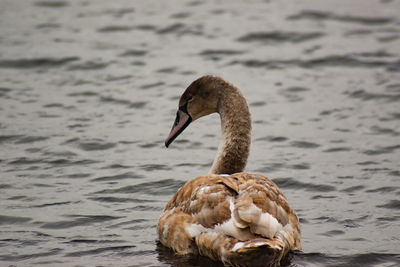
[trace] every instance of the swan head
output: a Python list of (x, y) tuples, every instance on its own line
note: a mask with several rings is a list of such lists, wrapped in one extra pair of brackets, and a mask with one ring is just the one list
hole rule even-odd
[(196, 120), (201, 117), (205, 116), (218, 111), (220, 89), (225, 82), (222, 78), (211, 76), (204, 76), (191, 83), (182, 95), (179, 101), (179, 105), (174, 124), (169, 135), (165, 141), (165, 146), (168, 147), (175, 139), (191, 122)]

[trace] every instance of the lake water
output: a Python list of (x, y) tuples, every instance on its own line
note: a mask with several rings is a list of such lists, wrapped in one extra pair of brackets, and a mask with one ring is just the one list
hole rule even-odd
[(163, 143), (173, 122), (179, 96), (190, 82), (205, 74), (219, 75), (238, 86), (249, 101), (253, 124), (252, 150), (246, 171), (263, 174), (278, 184), (301, 220), (303, 252), (293, 255), (287, 266), (400, 266), (400, 1), (345, 0), (252, 1), (119, 1), (96, 0), (22, 1), (0, 0), (0, 266), (212, 266), (206, 258), (177, 257), (157, 243), (156, 226), (161, 211), (174, 192), (188, 180), (209, 171), (219, 143), (220, 131), (218, 114), (194, 122), (167, 150)]

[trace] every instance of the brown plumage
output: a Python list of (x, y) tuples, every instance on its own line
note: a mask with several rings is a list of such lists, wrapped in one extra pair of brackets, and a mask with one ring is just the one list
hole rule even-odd
[(299, 222), (295, 212), (288, 204), (284, 196), (275, 183), (261, 175), (242, 172), (246, 164), (249, 153), (251, 134), (251, 121), (247, 103), (240, 91), (234, 86), (221, 78), (213, 76), (203, 76), (192, 83), (181, 96), (176, 119), (170, 134), (166, 140), (167, 147), (191, 122), (203, 116), (216, 112), (221, 115), (222, 141), (210, 174), (198, 177), (186, 183), (172, 198), (166, 206), (160, 217), (158, 225), (158, 234), (162, 244), (172, 249), (178, 254), (200, 254), (222, 262), (226, 265), (239, 266), (278, 266), (281, 260), (289, 251), (301, 249)]

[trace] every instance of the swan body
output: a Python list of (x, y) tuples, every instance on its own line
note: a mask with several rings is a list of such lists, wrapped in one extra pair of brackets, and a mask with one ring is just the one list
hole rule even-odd
[(284, 196), (275, 183), (261, 175), (242, 172), (247, 162), (251, 138), (251, 121), (247, 102), (239, 90), (234, 86), (221, 78), (213, 76), (203, 76), (192, 83), (180, 97), (178, 113), (170, 134), (165, 143), (167, 147), (191, 122), (201, 117), (215, 112), (219, 113), (221, 118), (222, 138), (218, 153), (211, 169), (211, 174), (204, 175), (191, 180), (178, 190), (166, 206), (160, 217), (157, 228), (160, 241), (163, 245), (172, 249), (178, 254), (199, 254), (231, 266), (277, 266), (285, 255), (290, 251), (301, 250), (299, 221), (295, 212), (288, 204)]

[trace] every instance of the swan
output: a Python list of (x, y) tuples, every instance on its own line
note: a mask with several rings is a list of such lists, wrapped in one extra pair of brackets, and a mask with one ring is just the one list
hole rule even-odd
[(300, 231), (299, 221), (295, 212), (289, 205), (283, 194), (275, 183), (262, 175), (242, 172), (247, 162), (251, 140), (251, 119), (249, 110), (246, 100), (238, 88), (220, 77), (207, 75), (199, 78), (190, 84), (180, 98), (176, 118), (170, 133), (165, 142), (167, 148), (179, 134), (192, 122), (199, 118), (215, 112), (219, 113), (221, 119), (222, 139), (217, 155), (212, 166), (211, 173), (201, 176), (189, 181), (178, 190), (167, 204), (159, 219), (157, 230), (160, 242), (180, 255), (191, 254), (206, 256), (216, 261), (221, 261), (224, 265), (239, 266), (277, 266), (289, 251), (301, 250)]

